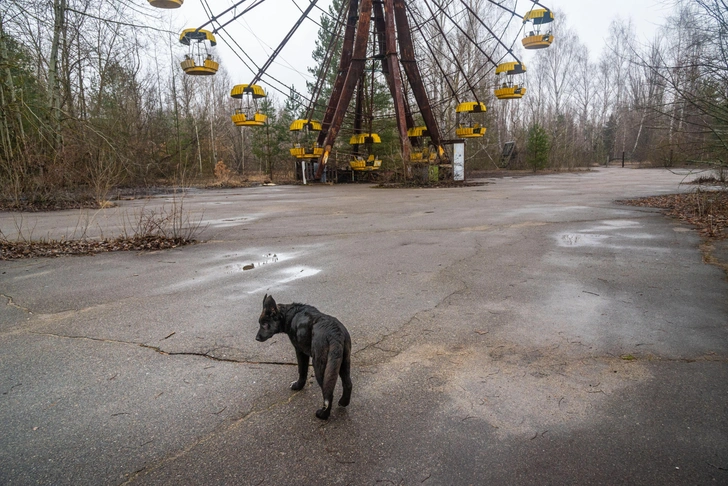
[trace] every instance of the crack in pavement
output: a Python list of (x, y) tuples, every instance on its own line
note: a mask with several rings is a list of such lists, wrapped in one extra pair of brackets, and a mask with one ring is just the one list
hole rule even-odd
[[(275, 408), (290, 403), (300, 392), (296, 392), (286, 399), (274, 403), (265, 408), (250, 411), (242, 417), (236, 420), (229, 427), (221, 427), (194, 441), (177, 451), (159, 459), (154, 463), (131, 473), (127, 479), (120, 486), (131, 484), (141, 476), (151, 473), (184, 456), (200, 445), (207, 443), (222, 433), (227, 432), (241, 426), (254, 416), (265, 414)], [(418, 316), (422, 313), (431, 311), (446, 303), (451, 296), (468, 289), (465, 283), (459, 279), (455, 279), (459, 284), (457, 289), (443, 297), (439, 302), (432, 307), (415, 313), (411, 318), (396, 330), (383, 336), (378, 340), (352, 353), (355, 356), (371, 347), (390, 354), (385, 361), (391, 360), (404, 350), (406, 346), (394, 346), (392, 350), (385, 350), (379, 347), (381, 343), (388, 339), (401, 334), (416, 320), (421, 321)], [(155, 346), (121, 341), (112, 341), (129, 345), (133, 344), (154, 350), (160, 353), (170, 355), (180, 354), (197, 355), (220, 361), (230, 361), (256, 364), (255, 362), (216, 358), (205, 353), (172, 353), (166, 352)], [(451, 265), (441, 270), (445, 271), (452, 266), (475, 256), (481, 248), (479, 241), (473, 254), (456, 261)], [(260, 364), (271, 364), (296, 366), (296, 363), (269, 362), (260, 362)], [(358, 366), (367, 366), (365, 363)]]
[(26, 331), (31, 334), (66, 339), (85, 340), (139, 347), (152, 350), (160, 354), (168, 356), (192, 356), (203, 357), (214, 361), (236, 363), (241, 364), (272, 365), (297, 366), (297, 363), (272, 361), (257, 361), (218, 357), (208, 353), (200, 352), (191, 352), (183, 351), (175, 352), (165, 351), (159, 347), (141, 343), (103, 338), (97, 338), (85, 336), (73, 336), (34, 331)]
[[(446, 277), (455, 282), (459, 288), (446, 295), (438, 302), (433, 306), (416, 312), (409, 320), (404, 323), (397, 329), (387, 334), (382, 335), (377, 341), (368, 344), (352, 353), (352, 356), (356, 356), (372, 348), (389, 355), (380, 362), (385, 362), (396, 357), (405, 349), (405, 345), (399, 346), (395, 345), (390, 349), (384, 349), (380, 345), (386, 341), (399, 336), (406, 337), (405, 331), (415, 320), (422, 321), (418, 316), (424, 313), (432, 312), (444, 305), (449, 305), (449, 299), (453, 296), (468, 290), (468, 287), (464, 280), (455, 278), (451, 274)], [(454, 261), (449, 265), (441, 269), (440, 274), (446, 274), (452, 267), (475, 257), (482, 251), (482, 245), (476, 237), (473, 253)], [(363, 364), (360, 366), (368, 366), (378, 363), (376, 362)]]
[(188, 454), (199, 445), (203, 445), (216, 437), (221, 433), (230, 431), (240, 426), (251, 418), (268, 412), (277, 407), (285, 405), (291, 402), (301, 391), (297, 391), (285, 399), (274, 403), (265, 408), (257, 410), (253, 409), (241, 417), (235, 420), (228, 427), (219, 427), (206, 435), (198, 439), (193, 441), (184, 447), (172, 453), (157, 460), (152, 465), (147, 465), (140, 469), (129, 474), (129, 478), (118, 486), (129, 485), (141, 476), (153, 472), (170, 463)]
[(15, 303), (12, 297), (5, 294), (0, 294), (0, 296), (5, 298), (7, 301), (6, 306), (12, 307), (23, 311), (29, 314), (33, 314), (31, 310), (28, 308), (19, 305)]
[(673, 363), (684, 363), (707, 362), (728, 363), (728, 356), (720, 356), (714, 353), (709, 353), (700, 355), (693, 357), (663, 357), (651, 354), (642, 356), (640, 355), (624, 355), (617, 356), (607, 353), (606, 353), (605, 357), (612, 358), (617, 358), (623, 361), (630, 362), (641, 362), (654, 363), (658, 362)]
[(468, 289), (465, 283), (461, 281), (464, 288), (457, 289), (445, 296), (433, 307), (416, 312), (408, 321), (404, 323), (397, 329), (387, 334), (382, 335), (377, 341), (368, 344), (352, 353), (352, 356), (357, 356), (371, 349), (375, 349), (383, 353), (387, 353), (387, 358), (378, 363), (377, 361), (369, 363), (364, 363), (360, 366), (369, 366), (376, 364), (383, 363), (392, 359), (399, 355), (405, 349), (405, 345), (393, 345), (391, 349), (385, 349), (380, 346), (386, 341), (391, 340), (399, 336), (406, 337), (405, 331), (415, 320), (420, 321), (419, 315), (423, 313), (431, 312), (438, 308), (447, 302), (449, 298)]
[[(452, 269), (480, 255), (483, 250), (482, 243), (478, 237), (474, 238), (473, 253), (457, 260), (442, 269), (440, 273), (450, 280), (458, 283), (458, 288), (444, 297), (432, 307), (416, 312), (411, 318), (394, 331), (383, 335), (378, 339), (353, 352), (351, 356), (362, 356), (362, 362), (357, 364), (364, 367), (387, 363), (405, 351), (412, 342), (418, 338), (416, 336), (405, 342), (401, 342), (400, 338), (405, 339), (408, 335), (408, 329), (417, 321), (423, 322), (419, 316), (423, 316), (449, 305), (452, 297), (467, 291), (469, 287), (467, 281), (457, 277), (458, 273)], [(668, 357), (651, 354), (634, 353), (630, 354), (616, 355), (606, 352), (602, 358), (629, 361), (656, 363), (660, 362), (669, 363), (715, 362), (720, 363), (728, 362), (728, 356), (723, 356), (712, 353), (686, 357)], [(526, 355), (533, 350), (512, 345), (510, 350), (511, 354), (522, 354)], [(494, 341), (490, 338), (483, 343), (489, 347), (499, 347), (498, 344), (504, 345), (504, 341)], [(590, 356), (590, 358), (597, 359), (601, 356)], [(371, 353), (369, 357), (363, 357), (363, 355)], [(580, 343), (567, 343), (571, 344), (582, 344)]]

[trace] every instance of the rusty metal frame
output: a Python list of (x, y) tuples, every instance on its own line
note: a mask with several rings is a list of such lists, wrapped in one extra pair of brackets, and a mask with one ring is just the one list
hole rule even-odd
[(410, 157), (411, 148), (407, 132), (408, 128), (407, 123), (403, 88), (401, 82), (400, 68), (397, 52), (394, 16), (394, 9), (393, 0), (384, 0), (385, 42), (387, 64), (390, 78), (390, 85), (392, 93), (397, 123), (400, 139), (401, 152), (404, 165), (408, 164)]
[(442, 146), (440, 129), (431, 107), (427, 93), (422, 80), (420, 72), (415, 59), (415, 55), (405, 3), (405, 0), (393, 0), (394, 12), (399, 44), (400, 59), (419, 109), (424, 121), (431, 139), (437, 148), (438, 154), (441, 158), (446, 156)]
[[(357, 25), (351, 58), (333, 115), (322, 145), (324, 149), (315, 177), (320, 179), (336, 138), (340, 129), (347, 109), (358, 81), (365, 65), (372, 10), (372, 0), (361, 0), (359, 7), (358, 25)], [(333, 94), (328, 107), (331, 108), (335, 100)], [(342, 47), (342, 61), (347, 54)], [(349, 15), (351, 19), (351, 9)], [(327, 115), (329, 110), (327, 107)]]
[[(387, 26), (384, 15), (385, 15), (384, 0), (373, 0), (373, 7), (379, 52), (378, 57), (381, 61), (381, 67), (391, 93), (393, 99), (395, 99), (395, 91), (404, 88), (401, 72), (397, 65), (398, 79), (399, 81), (395, 84), (392, 72), (389, 67), (389, 63), (387, 55), (387, 39), (392, 37), (386, 32)], [(403, 97), (406, 126), (408, 129), (414, 127), (414, 121), (405, 96)], [(396, 51), (396, 43), (391, 50)]]
[(338, 72), (334, 84), (328, 105), (322, 121), (322, 129), (319, 133), (317, 141), (319, 146), (323, 146), (325, 140), (335, 112), (351, 62), (357, 24), (359, 18), (358, 14), (359, 0), (349, 0), (347, 21)]
[[(350, 103), (365, 67), (367, 47), (373, 11), (379, 49), (377, 58), (382, 58), (382, 69), (392, 94), (400, 139), (402, 156), (405, 166), (410, 160), (411, 144), (406, 131), (415, 124), (406, 102), (400, 68), (404, 71), (431, 139), (437, 149), (438, 156), (443, 160), (447, 158), (443, 145), (440, 129), (434, 114), (417, 64), (404, 0), (359, 0), (350, 0), (348, 18), (338, 75), (322, 123), (322, 130), (319, 134), (318, 143), (324, 148), (315, 177), (320, 179)], [(362, 118), (359, 112), (361, 103), (358, 99), (356, 120)], [(358, 19), (352, 14), (358, 11)]]

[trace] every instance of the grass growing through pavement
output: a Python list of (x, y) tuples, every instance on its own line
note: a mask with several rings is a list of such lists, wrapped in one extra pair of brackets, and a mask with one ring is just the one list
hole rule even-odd
[(84, 224), (79, 237), (72, 236), (67, 238), (55, 239), (33, 238), (32, 233), (24, 234), (22, 219), (15, 221), (17, 236), (10, 240), (0, 228), (0, 260), (6, 260), (39, 257), (54, 257), (68, 255), (85, 255), (115, 251), (146, 251), (167, 249), (195, 243), (195, 237), (204, 229), (201, 223), (202, 217), (194, 219), (183, 208), (183, 199), (174, 197), (171, 207), (164, 206), (160, 209), (143, 209), (131, 215), (125, 215), (121, 234), (111, 238), (90, 238), (86, 236), (89, 222)]

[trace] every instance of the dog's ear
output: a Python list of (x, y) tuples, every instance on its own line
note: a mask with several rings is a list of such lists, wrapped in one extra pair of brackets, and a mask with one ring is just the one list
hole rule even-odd
[(275, 301), (272, 296), (268, 296), (267, 293), (264, 298), (263, 307), (265, 312), (270, 315), (273, 315), (277, 313), (277, 305)]

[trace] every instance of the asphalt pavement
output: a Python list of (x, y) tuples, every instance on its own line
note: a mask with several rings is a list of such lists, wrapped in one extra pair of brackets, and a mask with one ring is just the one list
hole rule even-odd
[[(649, 208), (619, 205), (621, 199), (693, 190), (686, 173), (658, 169), (602, 168), (586, 172), (476, 180), (483, 185), (436, 189), (379, 189), (366, 185), (267, 186), (224, 190), (199, 190), (120, 201), (118, 207), (101, 210), (23, 214), (0, 212), (0, 227), (5, 235), (44, 238), (115, 235), (131, 229), (145, 211), (170, 211), (176, 206), (190, 222), (199, 223), (198, 244), (165, 251), (0, 261), (0, 484), (235, 484), (248, 485), (685, 484), (728, 484), (728, 281), (721, 267), (705, 262), (710, 249), (690, 227)], [(352, 334), (353, 396), (349, 408), (335, 407), (326, 423), (314, 417), (322, 395), (312, 376), (303, 391), (293, 392), (287, 387), (296, 377), (295, 354), (285, 335), (256, 343), (257, 321), (266, 292), (280, 303), (305, 302), (339, 318)], [(727, 256), (725, 245), (717, 244), (714, 258)]]

